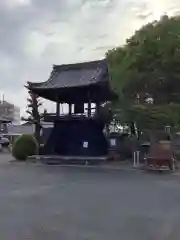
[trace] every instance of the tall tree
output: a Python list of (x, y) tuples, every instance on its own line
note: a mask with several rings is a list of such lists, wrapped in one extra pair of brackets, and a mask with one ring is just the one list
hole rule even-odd
[[(160, 21), (155, 21), (146, 25), (134, 34), (131, 38), (127, 40), (124, 46), (110, 51), (106, 54), (109, 63), (109, 67), (112, 78), (112, 85), (119, 95), (120, 100), (114, 107), (117, 109), (124, 109), (121, 112), (125, 120), (131, 122), (133, 118), (139, 126), (145, 125), (142, 127), (155, 127), (160, 125), (162, 126), (171, 123), (171, 125), (177, 124), (180, 119), (179, 111), (180, 107), (179, 103), (180, 101), (180, 32), (180, 16), (170, 18), (167, 16), (163, 16)], [(153, 104), (147, 106), (146, 99), (151, 97), (153, 100)], [(173, 114), (174, 105), (179, 114)]]
[[(41, 120), (44, 116), (46, 114), (46, 110), (44, 110), (44, 114), (40, 114), (40, 113), (39, 109), (41, 105), (42, 107), (42, 102), (40, 101), (40, 97), (28, 90), (29, 96), (27, 99), (27, 108), (26, 112), (28, 115), (28, 117), (23, 117), (22, 120), (34, 124), (35, 128), (35, 136), (38, 143), (40, 146), (40, 136), (41, 126)], [(25, 87), (28, 89), (28, 83)]]

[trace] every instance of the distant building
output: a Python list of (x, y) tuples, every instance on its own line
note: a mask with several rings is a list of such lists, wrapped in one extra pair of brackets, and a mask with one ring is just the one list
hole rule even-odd
[(21, 120), (20, 113), (20, 108), (16, 106), (14, 106), (13, 116), (13, 120), (12, 123), (16, 125), (19, 125)]
[(11, 103), (4, 100), (0, 101), (0, 118), (7, 119), (5, 120), (10, 121), (14, 124), (19, 125), (20, 123), (20, 108)]
[(7, 127), (10, 123), (11, 122), (7, 120), (0, 117), (0, 134), (3, 133), (7, 133), (8, 131)]
[[(34, 128), (34, 124), (33, 124), (29, 122), (19, 125), (9, 124), (7, 126), (7, 132), (10, 134), (33, 134), (35, 130)], [(49, 135), (51, 131), (50, 131), (53, 127), (53, 123), (42, 122), (42, 127), (41, 134), (44, 135), (44, 134), (47, 135), (47, 131)]]
[(19, 125), (9, 124), (7, 127), (8, 133), (11, 134), (33, 134), (34, 130), (34, 128), (33, 124), (25, 124)]

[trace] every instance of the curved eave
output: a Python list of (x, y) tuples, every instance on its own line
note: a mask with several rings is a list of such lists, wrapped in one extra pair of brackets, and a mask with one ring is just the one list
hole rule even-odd
[(54, 65), (50, 76), (48, 80), (44, 82), (38, 83), (32, 82), (28, 82), (26, 87), (31, 91), (39, 96), (52, 101), (71, 102), (79, 101), (83, 102), (87, 102), (87, 99), (94, 101), (109, 101), (117, 99), (117, 95), (112, 90), (109, 85), (109, 77), (107, 63), (105, 59), (96, 61), (80, 63), (64, 65)]
[(25, 85), (26, 88), (30, 90), (34, 90), (33, 89), (38, 87), (38, 88), (42, 86), (43, 83), (44, 85), (44, 82), (27, 82), (27, 85)]
[(112, 91), (111, 89), (107, 88), (101, 89), (100, 85), (99, 87), (95, 85), (96, 86), (87, 87), (89, 86), (74, 88), (67, 88), (61, 89), (63, 88), (57, 89), (59, 88), (54, 89), (34, 88), (30, 88), (31, 91), (41, 97), (51, 101), (63, 103), (87, 102), (90, 100), (93, 102), (102, 102), (116, 100), (117, 98), (117, 94)]

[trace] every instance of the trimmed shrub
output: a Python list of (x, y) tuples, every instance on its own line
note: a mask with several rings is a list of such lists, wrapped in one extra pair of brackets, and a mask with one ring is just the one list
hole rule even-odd
[(33, 135), (28, 134), (24, 134), (22, 135), (16, 139), (12, 147), (12, 154), (15, 159), (19, 160), (24, 161), (26, 160), (28, 156), (30, 156), (34, 155), (38, 153), (38, 145), (36, 140)]

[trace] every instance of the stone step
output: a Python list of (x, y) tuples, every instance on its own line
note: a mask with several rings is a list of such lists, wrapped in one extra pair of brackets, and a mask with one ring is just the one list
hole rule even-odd
[(28, 159), (32, 161), (33, 160), (39, 161), (45, 164), (52, 165), (68, 164), (71, 165), (95, 165), (103, 163), (107, 161), (107, 156), (94, 157), (86, 156), (68, 156), (50, 155), (36, 155), (28, 158)]

